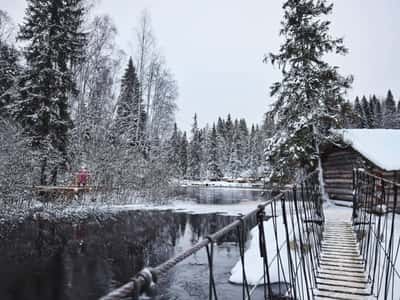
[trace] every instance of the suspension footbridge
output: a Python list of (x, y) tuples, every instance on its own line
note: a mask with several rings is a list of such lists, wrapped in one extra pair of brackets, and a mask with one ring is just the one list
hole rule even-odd
[[(400, 275), (397, 261), (400, 248), (400, 220), (397, 216), (397, 206), (398, 184), (359, 169), (353, 171), (353, 208), (332, 207), (324, 203), (319, 184), (319, 174), (315, 171), (293, 187), (268, 200), (246, 215), (240, 216), (237, 220), (202, 240), (190, 248), (156, 267), (144, 269), (123, 285), (110, 291), (102, 300), (137, 299), (144, 293), (157, 288), (157, 281), (182, 261), (199, 251), (205, 251), (207, 255), (209, 278), (208, 300), (218, 299), (219, 294), (217, 282), (221, 282), (222, 278), (215, 278), (214, 271), (214, 246), (227, 234), (236, 233), (240, 256), (239, 261), (242, 291), (237, 299), (307, 299), (327, 300), (400, 299)], [(255, 272), (247, 262), (255, 259), (247, 254), (246, 247), (245, 226), (252, 226), (258, 228), (256, 239), (258, 239), (258, 260), (262, 275), (257, 283), (249, 282), (249, 275)], [(253, 292), (261, 288), (262, 297), (257, 293), (257, 298)], [(279, 289), (274, 286), (278, 282)]]

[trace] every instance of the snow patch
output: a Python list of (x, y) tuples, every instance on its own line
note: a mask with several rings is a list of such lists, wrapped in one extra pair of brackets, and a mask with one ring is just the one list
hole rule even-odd
[[(280, 251), (280, 255), (281, 259), (278, 259), (277, 252), (276, 241), (274, 233), (274, 225), (272, 219), (264, 222), (263, 223), (265, 235), (269, 269), (271, 282), (288, 282), (290, 279), (282, 275), (289, 276), (286, 237), (285, 229), (282, 216), (278, 216), (276, 219), (276, 228), (278, 244)], [(257, 225), (250, 231), (250, 240), (248, 248), (245, 252), (245, 260), (244, 258), (247, 282), (251, 285), (263, 284), (263, 260), (260, 255), (259, 242), (259, 229)], [(242, 271), (242, 264), (240, 259), (232, 269), (229, 282), (239, 284), (243, 282)]]

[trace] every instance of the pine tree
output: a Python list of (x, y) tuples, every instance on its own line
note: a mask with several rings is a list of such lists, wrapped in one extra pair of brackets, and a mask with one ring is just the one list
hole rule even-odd
[(187, 175), (188, 163), (188, 142), (186, 132), (184, 132), (181, 138), (181, 140), (179, 150), (179, 166), (180, 174), (183, 178), (184, 177)]
[[(24, 53), (27, 63), (27, 67), (19, 83), (20, 94), (17, 101), (13, 105), (13, 114), (20, 123), (31, 140), (30, 143), (33, 149), (37, 150), (40, 162), (40, 184), (56, 183), (58, 167), (65, 165), (68, 159), (67, 152), (69, 130), (72, 126), (68, 106), (68, 96), (76, 92), (71, 70), (82, 60), (83, 47), (85, 43), (86, 36), (81, 30), (84, 14), (83, 0), (66, 1), (58, 0), (51, 1), (35, 0), (28, 0), (28, 5), (24, 22), (20, 28), (19, 39), (27, 44)], [(51, 168), (51, 174), (47, 173)]]
[(249, 157), (248, 167), (249, 169), (251, 177), (255, 177), (257, 173), (257, 169), (258, 169), (260, 163), (258, 159), (257, 146), (257, 133), (254, 124), (253, 124), (251, 128), (249, 139), (249, 151), (248, 149)]
[(228, 115), (224, 125), (224, 151), (223, 156), (224, 164), (223, 162), (224, 168), (224, 174), (226, 175), (230, 175), (231, 171), (230, 170), (230, 162), (232, 154), (233, 146), (234, 125), (232, 121), (231, 116), (229, 113)]
[(235, 130), (233, 138), (232, 151), (230, 156), (229, 167), (230, 176), (234, 178), (238, 178), (240, 175), (243, 169), (243, 164), (241, 159), (242, 157), (242, 148), (240, 136), (240, 132), (239, 130)]
[(396, 126), (396, 103), (394, 99), (393, 95), (390, 89), (387, 94), (386, 98), (384, 102), (383, 119), (383, 127), (386, 128), (395, 128)]
[(361, 102), (363, 115), (362, 120), (362, 128), (372, 128), (373, 118), (372, 111), (370, 110), (370, 106), (368, 101), (366, 97), (364, 96), (363, 95)]
[(13, 89), (16, 86), (17, 78), (21, 70), (18, 62), (19, 58), (19, 54), (15, 47), (11, 45), (6, 44), (5, 41), (0, 41), (0, 116), (8, 115), (8, 111), (6, 106), (10, 104), (12, 100), (14, 92)]
[(341, 121), (340, 122), (343, 128), (350, 128), (354, 127), (354, 111), (352, 105), (349, 101), (345, 101), (341, 104), (340, 111), (340, 117)]
[(249, 131), (245, 119), (240, 119), (239, 122), (239, 127), (238, 127), (240, 143), (240, 157), (241, 161), (242, 171), (248, 170), (249, 166)]
[(144, 127), (146, 114), (144, 108), (143, 101), (140, 94), (140, 86), (132, 59), (130, 58), (121, 82), (121, 92), (118, 101), (115, 122), (115, 130), (122, 142), (133, 146), (142, 145), (144, 141), (145, 128)]
[(374, 124), (375, 128), (381, 128), (382, 126), (382, 113), (381, 104), (380, 102), (374, 94), (370, 100), (372, 109), (374, 116)]
[(188, 167), (189, 177), (194, 180), (196, 180), (200, 179), (201, 175), (202, 150), (201, 145), (201, 138), (202, 140), (200, 129), (199, 131), (197, 120), (197, 114), (194, 115), (194, 120), (192, 128), (192, 138), (189, 145), (188, 163)]
[(212, 179), (218, 179), (222, 177), (222, 173), (220, 167), (219, 168), (218, 150), (217, 131), (214, 123), (213, 126), (209, 135), (209, 146), (207, 158), (208, 160), (207, 169), (208, 173), (208, 177)]
[(179, 171), (180, 167), (180, 146), (181, 138), (178, 129), (177, 125), (175, 122), (172, 134), (168, 142), (167, 149), (166, 148), (167, 154), (167, 160), (168, 166), (170, 169), (170, 173), (174, 176), (180, 175), (181, 172)]
[(358, 95), (355, 99), (354, 106), (355, 117), (354, 120), (354, 124), (356, 128), (365, 128), (364, 125), (364, 114), (363, 109), (360, 102)]
[(216, 126), (217, 134), (220, 136), (224, 138), (225, 136), (225, 127), (224, 122), (221, 117), (219, 117), (217, 123), (217, 128)]
[(396, 128), (399, 129), (400, 129), (400, 100), (399, 99), (397, 106), (397, 110), (396, 119), (397, 123), (396, 121), (397, 125)]
[(343, 39), (333, 39), (329, 33), (330, 22), (322, 19), (332, 12), (333, 5), (324, 0), (317, 1), (311, 0), (286, 0), (283, 5), (285, 13), (280, 35), (284, 37), (284, 42), (281, 46), (278, 54), (270, 54), (269, 59), (271, 63), (281, 68), (283, 77), (282, 81), (274, 84), (271, 88), (271, 95), (277, 98), (272, 111), (275, 117), (277, 130), (273, 137), (269, 139), (266, 151), (268, 159), (273, 167), (271, 178), (281, 182), (286, 182), (292, 180), (295, 173), (294, 169), (300, 167), (305, 169), (314, 168), (319, 157), (319, 144), (333, 137), (328, 129), (339, 126), (339, 114), (344, 92), (350, 85), (352, 77), (345, 78), (338, 73), (338, 68), (330, 65), (323, 60), (327, 53), (346, 54), (347, 50), (343, 45)]

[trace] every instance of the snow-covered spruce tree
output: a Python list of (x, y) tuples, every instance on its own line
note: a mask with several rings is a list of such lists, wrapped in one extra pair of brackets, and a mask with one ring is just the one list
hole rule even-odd
[(14, 40), (12, 37), (13, 27), (11, 19), (6, 12), (0, 10), (0, 114), (4, 117), (8, 117), (8, 109), (5, 107), (10, 104), (15, 93), (15, 87), (17, 80), (17, 78), (21, 70), (18, 62), (20, 54), (15, 47), (13, 41)]
[(249, 173), (250, 176), (254, 177), (256, 176), (258, 167), (260, 162), (258, 161), (257, 148), (257, 133), (254, 124), (253, 124), (251, 128), (249, 139), (249, 146), (248, 155), (249, 159), (248, 163)]
[(144, 129), (146, 113), (145, 112), (142, 98), (140, 92), (140, 85), (132, 59), (130, 57), (128, 64), (121, 81), (121, 90), (117, 105), (115, 121), (115, 132), (117, 135), (117, 139), (124, 144), (132, 146), (138, 146), (142, 144), (144, 140), (145, 128)]
[(68, 105), (68, 96), (76, 91), (71, 69), (81, 61), (83, 47), (86, 36), (81, 30), (85, 10), (83, 0), (55, 0), (51, 1), (35, 0), (28, 0), (28, 5), (24, 22), (20, 28), (19, 39), (27, 44), (24, 50), (27, 66), (19, 82), (18, 89), (20, 93), (17, 100), (13, 105), (12, 113), (22, 126), (26, 134), (30, 139), (30, 144), (37, 154), (40, 184), (56, 184), (58, 169), (65, 166), (68, 159), (67, 152), (69, 137), (69, 130), (72, 126)]
[(172, 176), (176, 177), (180, 176), (181, 172), (179, 171), (180, 165), (180, 148), (181, 136), (179, 131), (178, 130), (177, 125), (175, 122), (173, 131), (171, 136), (167, 143), (166, 149), (167, 153), (168, 167)]
[(342, 77), (338, 71), (338, 67), (330, 66), (324, 59), (327, 53), (346, 54), (347, 50), (343, 44), (343, 40), (333, 38), (329, 33), (330, 22), (322, 19), (332, 12), (333, 5), (324, 0), (286, 0), (283, 5), (284, 15), (280, 35), (284, 37), (284, 41), (278, 53), (269, 55), (269, 59), (273, 65), (277, 65), (282, 71), (282, 81), (274, 83), (271, 88), (271, 95), (277, 98), (272, 110), (276, 124), (276, 132), (267, 142), (266, 155), (272, 166), (271, 179), (280, 183), (291, 182), (298, 169), (309, 170), (316, 168), (319, 156), (319, 144), (333, 137), (329, 129), (340, 125), (338, 121), (338, 114), (345, 90), (351, 85), (352, 77)]
[(397, 127), (395, 128), (400, 128), (400, 99), (397, 104)]
[(395, 128), (396, 126), (396, 104), (392, 93), (391, 90), (389, 90), (386, 97), (384, 101), (383, 122), (384, 129), (385, 128)]
[(235, 128), (236, 129), (234, 133), (232, 145), (232, 150), (229, 163), (230, 176), (234, 178), (238, 178), (240, 175), (243, 169), (243, 164), (242, 160), (243, 154), (241, 137), (240, 136), (240, 132), (238, 129), (238, 122), (235, 122), (236, 125)]
[(7, 109), (7, 105), (11, 104), (13, 98), (15, 94), (15, 87), (17, 80), (17, 78), (21, 70), (18, 63), (19, 55), (18, 51), (11, 45), (9, 45), (0, 41), (0, 114), (3, 115), (8, 113)]
[(372, 106), (374, 113), (375, 121), (374, 119), (374, 124), (376, 128), (381, 128), (382, 126), (382, 112), (381, 103), (379, 99), (374, 95), (373, 95), (371, 99)]
[(342, 124), (343, 128), (353, 128), (354, 126), (354, 122), (355, 116), (352, 104), (348, 101), (344, 101), (340, 106), (340, 123)]
[(353, 122), (356, 129), (357, 128), (367, 128), (365, 127), (364, 112), (358, 96), (355, 98), (354, 107), (354, 113), (355, 113)]
[(187, 174), (188, 164), (188, 142), (186, 132), (184, 132), (181, 138), (181, 140), (179, 146), (179, 167), (180, 175), (183, 179)]
[(209, 143), (207, 159), (208, 160), (207, 169), (207, 177), (213, 179), (218, 179), (222, 177), (222, 173), (220, 168), (219, 165), (218, 148), (217, 131), (214, 123), (213, 126), (209, 134)]
[(234, 124), (232, 121), (231, 115), (229, 113), (228, 115), (224, 125), (224, 151), (223, 155), (224, 163), (224, 175), (227, 176), (231, 176), (231, 160), (233, 149)]
[(201, 141), (201, 135), (200, 131), (198, 127), (197, 118), (197, 114), (194, 115), (194, 120), (191, 132), (192, 136), (189, 144), (188, 163), (188, 174), (191, 179), (196, 180), (200, 179), (201, 171), (202, 152)]
[(32, 199), (30, 192), (26, 187), (35, 184), (32, 180), (31, 172), (32, 154), (27, 144), (28, 140), (21, 134), (21, 130), (15, 122), (4, 117), (0, 117), (0, 205), (1, 209), (12, 206), (27, 199)]
[(245, 119), (240, 119), (238, 129), (239, 133), (240, 145), (240, 151), (241, 151), (240, 155), (242, 169), (241, 172), (246, 171), (248, 171), (249, 167), (249, 132), (246, 121)]
[(363, 113), (363, 128), (373, 128), (373, 111), (371, 111), (369, 103), (366, 97), (364, 95), (361, 100), (362, 109)]

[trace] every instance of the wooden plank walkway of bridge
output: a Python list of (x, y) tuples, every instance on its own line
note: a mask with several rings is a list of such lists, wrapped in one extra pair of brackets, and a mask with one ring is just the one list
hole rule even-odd
[(346, 300), (361, 300), (370, 299), (370, 290), (367, 277), (364, 271), (364, 263), (360, 255), (358, 244), (351, 222), (351, 210), (340, 210), (340, 212), (327, 210), (325, 215), (326, 219), (325, 227), (321, 246), (320, 263), (317, 273), (317, 289), (314, 291), (315, 299), (320, 300), (329, 300), (333, 299)]

